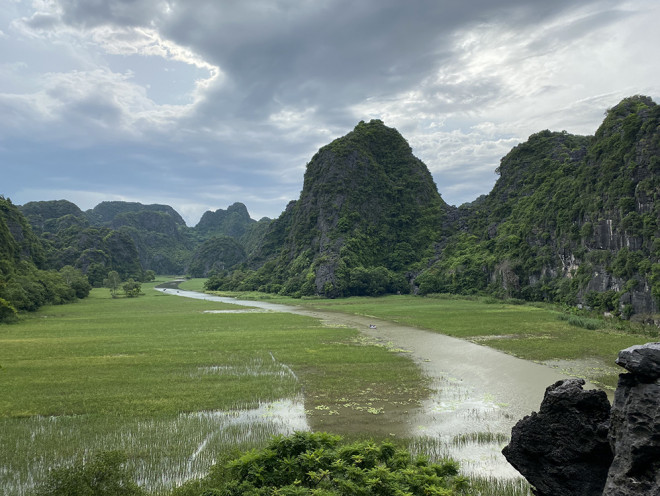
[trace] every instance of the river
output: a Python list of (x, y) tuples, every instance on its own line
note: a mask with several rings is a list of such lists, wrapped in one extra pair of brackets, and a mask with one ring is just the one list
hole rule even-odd
[[(430, 438), (442, 441), (448, 455), (458, 459), (465, 474), (503, 478), (514, 478), (520, 476), (506, 461), (500, 452), (513, 425), (522, 417), (538, 410), (547, 386), (567, 377), (550, 367), (524, 360), (478, 344), (437, 333), (372, 318), (267, 302), (241, 300), (182, 290), (157, 288), (158, 290), (184, 297), (235, 304), (272, 312), (286, 312), (316, 318), (330, 325), (342, 325), (358, 329), (364, 335), (378, 342), (386, 342), (390, 346), (406, 350), (408, 356), (416, 362), (431, 381), (433, 392), (420, 408), (400, 416), (398, 426), (387, 426), (388, 431), (395, 430), (408, 437)], [(456, 442), (457, 436), (463, 436), (467, 442)], [(584, 388), (593, 389), (594, 385), (588, 383)], [(483, 438), (478, 441), (474, 440), (479, 435)]]

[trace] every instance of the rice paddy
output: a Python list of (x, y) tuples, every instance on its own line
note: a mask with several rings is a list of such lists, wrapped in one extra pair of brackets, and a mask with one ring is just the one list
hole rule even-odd
[(326, 325), (317, 319), (282, 313), (204, 313), (210, 311), (236, 310), (235, 305), (174, 297), (151, 290), (146, 284), (140, 298), (112, 299), (107, 290), (95, 289), (89, 298), (72, 305), (47, 307), (15, 324), (0, 327), (0, 485), (8, 496), (24, 496), (46, 476), (48, 469), (91, 457), (102, 450), (123, 450), (142, 485), (153, 494), (167, 494), (171, 488), (185, 480), (207, 472), (216, 459), (223, 454), (264, 444), (274, 434), (344, 425), (354, 435), (376, 415), (385, 419), (403, 406), (395, 404), (404, 396), (412, 407), (428, 394), (419, 368), (407, 358), (385, 348), (357, 342), (357, 330)]

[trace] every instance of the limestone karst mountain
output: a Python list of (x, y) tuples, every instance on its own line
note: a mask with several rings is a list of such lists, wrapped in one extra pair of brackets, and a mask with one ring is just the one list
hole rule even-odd
[(68, 264), (80, 267), (95, 282), (116, 263), (127, 275), (150, 269), (160, 273), (191, 272), (213, 276), (208, 287), (267, 291), (299, 296), (320, 294), (325, 296), (372, 295), (393, 292), (488, 294), (526, 299), (580, 304), (628, 317), (635, 313), (657, 313), (660, 294), (660, 207), (654, 203), (660, 192), (660, 107), (646, 96), (633, 96), (612, 107), (593, 136), (578, 136), (563, 132), (540, 131), (513, 149), (501, 161), (498, 180), (490, 193), (457, 208), (444, 203), (426, 166), (417, 158), (399, 132), (380, 121), (360, 122), (353, 131), (321, 148), (307, 164), (302, 192), (277, 219), (252, 220), (242, 202), (205, 214), (195, 228), (188, 227), (170, 206), (106, 201), (86, 213), (67, 201), (33, 202), (20, 207), (41, 242), (31, 246), (42, 267), (58, 269)]

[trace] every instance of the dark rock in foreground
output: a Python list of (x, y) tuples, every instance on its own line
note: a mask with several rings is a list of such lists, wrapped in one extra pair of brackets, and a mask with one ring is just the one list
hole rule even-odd
[(538, 496), (601, 496), (613, 455), (607, 438), (610, 405), (605, 392), (583, 389), (584, 379), (571, 379), (558, 382), (547, 388), (539, 412), (525, 417), (516, 424), (512, 431), (511, 443), (503, 450), (504, 457), (536, 488), (534, 493)]
[(639, 376), (640, 380), (654, 381), (660, 377), (660, 343), (648, 343), (644, 345), (636, 345), (620, 351), (618, 358), (616, 359), (616, 363), (633, 374)]
[(510, 444), (502, 450), (505, 457), (535, 488), (534, 493), (538, 496), (633, 496), (660, 495), (660, 343), (649, 343), (644, 345), (634, 346), (621, 351), (616, 362), (631, 373), (621, 374), (611, 410), (604, 391), (583, 391), (584, 381), (575, 379), (560, 381), (547, 388), (539, 413), (524, 417), (513, 428)]
[(612, 410), (609, 437), (614, 456), (609, 472), (603, 496), (660, 495), (660, 380), (660, 343), (651, 343), (641, 346), (634, 346), (620, 352), (617, 362), (632, 373), (620, 375)]

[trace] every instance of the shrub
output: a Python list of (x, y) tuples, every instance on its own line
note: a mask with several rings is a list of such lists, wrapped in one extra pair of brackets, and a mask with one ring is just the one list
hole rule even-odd
[(6, 300), (0, 297), (0, 322), (11, 322), (17, 320), (17, 312), (15, 308)]
[(321, 495), (325, 496), (352, 495), (426, 495), (430, 494), (449, 496), (460, 494), (467, 488), (467, 480), (459, 476), (456, 462), (449, 460), (437, 464), (429, 463), (424, 456), (413, 457), (406, 451), (389, 442), (378, 444), (371, 441), (360, 441), (345, 445), (339, 436), (322, 433), (306, 433), (300, 432), (288, 437), (276, 436), (264, 449), (249, 451), (231, 461), (216, 465), (204, 481), (195, 481), (183, 486), (174, 492), (177, 496), (197, 496), (214, 494), (225, 496), (254, 495)]
[(100, 453), (88, 462), (79, 461), (72, 466), (64, 467), (52, 470), (47, 479), (35, 492), (35, 496), (143, 496), (147, 494), (132, 480), (132, 475), (125, 467), (126, 458), (122, 453), (114, 451)]

